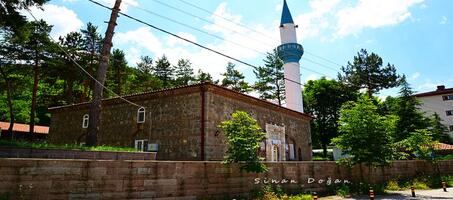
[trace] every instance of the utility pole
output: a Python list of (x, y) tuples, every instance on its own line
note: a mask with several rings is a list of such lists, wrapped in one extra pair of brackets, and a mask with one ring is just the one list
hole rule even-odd
[(103, 90), (103, 86), (105, 82), (107, 69), (109, 62), (110, 55), (110, 51), (112, 46), (112, 40), (116, 23), (120, 9), (121, 0), (116, 0), (110, 18), (106, 32), (101, 52), (101, 60), (99, 66), (97, 70), (97, 76), (96, 78), (98, 82), (95, 81), (95, 85), (93, 95), (93, 99), (90, 106), (89, 115), (89, 123), (88, 130), (86, 138), (86, 146), (97, 146), (97, 134), (99, 130), (102, 106)]

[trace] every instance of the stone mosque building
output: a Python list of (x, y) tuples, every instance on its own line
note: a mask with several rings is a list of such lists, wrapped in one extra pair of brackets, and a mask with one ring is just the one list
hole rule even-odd
[[(157, 160), (222, 160), (227, 147), (224, 136), (218, 127), (221, 122), (228, 119), (232, 113), (238, 110), (246, 111), (255, 118), (266, 133), (267, 139), (261, 143), (260, 154), (268, 161), (284, 161), (311, 160), (312, 155), (310, 126), (311, 116), (303, 113), (302, 99), (300, 81), (300, 71), (299, 61), (303, 53), (303, 47), (297, 43), (295, 26), (287, 5), (284, 1), (280, 30), (282, 44), (277, 49), (284, 63), (287, 108), (282, 106), (225, 88), (208, 82), (186, 86), (123, 96), (123, 98), (142, 106), (139, 108), (124, 101), (119, 98), (106, 99), (101, 102), (103, 107), (98, 140), (98, 145), (125, 146), (134, 147), (140, 150), (157, 152)], [(89, 118), (89, 102), (79, 104), (50, 108), (52, 115), (49, 133), (49, 140), (53, 143), (80, 143), (85, 141)]]

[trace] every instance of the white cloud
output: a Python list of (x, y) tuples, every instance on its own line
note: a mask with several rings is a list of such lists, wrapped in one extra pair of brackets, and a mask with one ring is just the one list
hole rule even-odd
[(310, 37), (315, 37), (320, 34), (321, 30), (329, 28), (331, 24), (329, 20), (331, 16), (333, 10), (340, 2), (340, 0), (320, 0), (316, 1), (310, 1), (309, 4), (312, 11), (310, 12), (299, 15), (294, 18), (295, 21), (299, 26), (298, 30), (297, 28), (299, 40), (303, 40)]
[[(129, 6), (136, 7), (140, 5), (138, 3), (137, 0), (123, 0), (120, 6), (121, 12), (122, 12), (126, 13), (129, 7)], [(113, 7), (115, 3), (115, 0), (100, 0), (103, 2), (108, 4), (108, 6)]]
[(413, 81), (417, 80), (420, 76), (421, 74), (418, 72), (416, 72), (410, 76), (409, 80)]
[(338, 19), (335, 36), (340, 37), (358, 33), (365, 28), (375, 28), (397, 24), (406, 20), (412, 15), (409, 9), (411, 6), (422, 3), (424, 0), (401, 0), (397, 1), (393, 0), (360, 0), (358, 4), (353, 7), (348, 7), (339, 11), (336, 15)]
[[(39, 20), (42, 19), (48, 23), (48, 24), (53, 26), (51, 34), (55, 39), (60, 36), (63, 36), (70, 32), (79, 30), (84, 24), (78, 17), (74, 11), (63, 6), (59, 6), (51, 4), (45, 4), (42, 8), (44, 9), (42, 10), (38, 8), (34, 7), (30, 8), (30, 12)], [(24, 10), (25, 11), (20, 11), (25, 15), (31, 20), (33, 19), (28, 12)]]
[(447, 23), (448, 19), (446, 16), (442, 16), (442, 18), (440, 22), (438, 23), (442, 25)]
[(311, 74), (307, 76), (306, 77), (303, 82), (306, 83), (311, 80), (315, 80), (318, 79), (318, 75), (315, 74)]
[[(189, 43), (173, 36), (168, 36), (166, 40), (167, 40), (167, 45), (172, 46), (180, 45), (185, 46), (190, 45)], [(176, 34), (184, 38), (194, 42), (197, 42), (197, 37), (189, 33), (184, 32), (180, 32)]]
[(432, 91), (436, 90), (437, 86), (440, 85), (444, 85), (441, 83), (433, 83), (430, 79), (426, 79), (425, 82), (417, 87), (417, 90), (421, 92), (426, 91)]

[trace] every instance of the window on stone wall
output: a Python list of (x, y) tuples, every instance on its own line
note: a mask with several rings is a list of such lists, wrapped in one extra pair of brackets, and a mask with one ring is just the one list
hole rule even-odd
[(89, 116), (90, 115), (86, 114), (84, 116), (83, 114), (82, 128), (88, 128), (89, 122)]
[(448, 110), (447, 112), (446, 110), (446, 115), (449, 116), (453, 115), (453, 110)]
[(450, 126), (449, 127), (450, 131), (453, 131), (453, 125), (452, 125)]
[(140, 107), (138, 110), (137, 115), (137, 123), (144, 123), (145, 121), (145, 109), (144, 107)]
[(453, 95), (447, 95), (442, 97), (444, 101), (451, 100), (453, 100)]

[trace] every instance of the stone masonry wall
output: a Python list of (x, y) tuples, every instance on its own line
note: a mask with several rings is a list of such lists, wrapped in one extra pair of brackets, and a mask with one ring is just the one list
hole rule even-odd
[[(248, 112), (258, 121), (263, 131), (266, 131), (266, 124), (274, 124), (285, 127), (285, 134), (291, 139), (295, 141), (295, 156), (297, 160), (311, 160), (312, 153), (311, 144), (310, 120), (302, 117), (289, 114), (271, 109), (269, 105), (258, 104), (260, 103), (257, 99), (255, 103), (253, 101), (248, 102), (232, 97), (228, 97), (220, 93), (216, 90), (208, 90), (207, 95), (207, 102), (208, 108), (206, 120), (206, 154), (207, 160), (221, 160), (227, 148), (224, 135), (219, 130), (218, 125), (223, 121), (229, 118), (233, 112), (239, 110)], [(299, 155), (298, 149), (301, 148), (301, 155)]]
[[(294, 192), (311, 191), (319, 191), (326, 187), (329, 179), (342, 181), (357, 182), (360, 178), (360, 172), (358, 168), (349, 169), (338, 165), (334, 162), (295, 162), (265, 163), (269, 168), (269, 172), (262, 174), (257, 174), (241, 172), (235, 164), (228, 167), (218, 162), (174, 161), (112, 161), (74, 160), (26, 159), (0, 159), (0, 196), (10, 192), (16, 199), (20, 196), (30, 199), (150, 199), (166, 199), (231, 198), (239, 196), (245, 196), (254, 188), (260, 187), (265, 180), (272, 181), (291, 180), (291, 183), (278, 183), (284, 188)], [(399, 178), (407, 178), (426, 173), (433, 173), (433, 166), (429, 163), (421, 161), (396, 161), (390, 167), (373, 169), (362, 167), (364, 177), (373, 182), (379, 182)], [(439, 169), (444, 174), (453, 175), (453, 160), (439, 162)], [(315, 180), (315, 183), (308, 183), (309, 180)], [(325, 182), (318, 184), (321, 179)]]
[[(199, 88), (189, 88), (188, 90), (180, 91), (171, 91), (132, 97), (128, 99), (146, 108), (146, 119), (144, 124), (137, 124), (137, 113), (138, 107), (126, 103), (104, 102), (101, 117), (100, 131), (98, 134), (98, 145), (107, 145), (133, 147), (135, 139), (146, 139), (151, 143), (158, 143), (159, 147), (157, 159), (162, 160), (199, 160), (200, 142), (199, 136), (200, 130), (200, 95)], [(88, 104), (84, 105), (65, 108), (52, 111), (49, 142), (56, 143), (71, 143), (84, 142), (87, 129), (82, 127), (82, 118), (84, 114), (88, 114)]]

